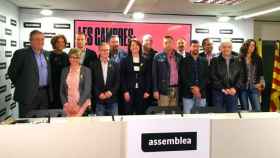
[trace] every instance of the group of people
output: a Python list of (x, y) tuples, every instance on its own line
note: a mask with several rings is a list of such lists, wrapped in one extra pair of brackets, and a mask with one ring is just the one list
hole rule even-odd
[(94, 112), (97, 116), (108, 115), (145, 114), (146, 109), (151, 106), (172, 107), (181, 106), (184, 113), (190, 113), (194, 107), (216, 106), (223, 109), (227, 112), (237, 112), (238, 97), (245, 111), (249, 109), (249, 101), (253, 111), (261, 111), (260, 104), (260, 94), (265, 85), (263, 74), (262, 60), (257, 53), (256, 42), (252, 39), (247, 40), (240, 48), (240, 53), (232, 52), (232, 44), (229, 40), (221, 42), (218, 54), (213, 55), (213, 44), (209, 38), (202, 40), (202, 46), (205, 52), (199, 53), (200, 45), (199, 40), (192, 40), (189, 44), (190, 52), (186, 51), (187, 43), (183, 37), (175, 41), (172, 36), (163, 36), (163, 51), (158, 53), (153, 47), (153, 37), (148, 34), (144, 35), (141, 42), (136, 37), (129, 40), (127, 51), (120, 48), (118, 35), (113, 35), (107, 43), (101, 43), (98, 47), (97, 53), (85, 47), (87, 39), (85, 33), (76, 33), (75, 38), (75, 48), (70, 49), (68, 53), (64, 52), (67, 42), (65, 35), (56, 35), (51, 40), (53, 51), (44, 51), (44, 33), (34, 29), (30, 34), (30, 47), (17, 50), (13, 56), (8, 71), (8, 75), (15, 87), (14, 98), (19, 104), (19, 117), (27, 117), (32, 110), (49, 109), (63, 109), (67, 116), (83, 116)]

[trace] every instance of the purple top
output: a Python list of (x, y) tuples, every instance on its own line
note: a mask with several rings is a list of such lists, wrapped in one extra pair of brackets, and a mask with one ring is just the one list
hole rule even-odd
[(41, 53), (37, 54), (38, 53), (34, 53), (34, 54), (37, 64), (39, 75), (39, 86), (41, 87), (48, 86), (48, 67), (46, 59), (42, 51)]

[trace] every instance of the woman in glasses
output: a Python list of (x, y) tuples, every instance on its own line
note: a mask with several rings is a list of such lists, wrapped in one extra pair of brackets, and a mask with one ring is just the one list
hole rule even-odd
[(81, 53), (80, 49), (73, 48), (68, 52), (70, 66), (66, 68), (63, 69), (61, 77), (60, 93), (61, 101), (64, 106), (64, 111), (66, 115), (71, 117), (76, 116), (83, 116), (83, 115), (87, 109), (91, 106), (91, 73), (90, 69), (81, 65), (80, 64), (80, 59)]

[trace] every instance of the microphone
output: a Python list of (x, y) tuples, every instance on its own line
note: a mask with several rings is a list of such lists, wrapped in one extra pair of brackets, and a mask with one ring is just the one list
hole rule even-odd
[(47, 123), (50, 123), (51, 119), (51, 116), (49, 112), (48, 115)]
[(241, 111), (237, 111), (239, 118), (242, 119)]
[(115, 121), (115, 118), (113, 113), (112, 116), (112, 121)]

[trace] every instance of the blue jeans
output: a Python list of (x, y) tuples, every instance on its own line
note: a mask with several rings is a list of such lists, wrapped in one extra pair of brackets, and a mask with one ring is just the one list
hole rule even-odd
[(184, 113), (191, 113), (192, 108), (195, 107), (206, 107), (206, 99), (204, 98), (199, 99), (195, 98), (183, 98), (183, 109)]
[(248, 88), (250, 89), (245, 89), (240, 91), (241, 95), (240, 100), (241, 105), (243, 105), (245, 109), (245, 110), (249, 110), (249, 100), (252, 108), (252, 111), (256, 112), (260, 112), (261, 111), (260, 102), (260, 95), (256, 88)]
[(118, 105), (117, 103), (107, 104), (103, 104), (97, 103), (96, 106), (96, 115), (99, 116), (105, 116), (118, 115)]
[(237, 97), (235, 94), (234, 96), (230, 95), (226, 95), (220, 90), (212, 90), (212, 102), (213, 106), (216, 106), (221, 108), (225, 110), (225, 111), (230, 113), (237, 112)]

